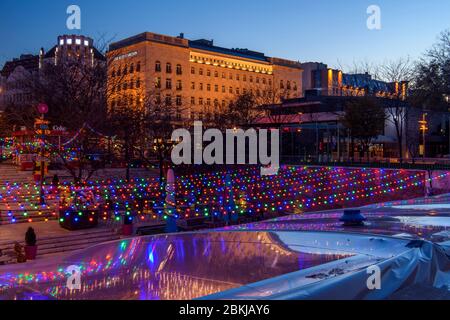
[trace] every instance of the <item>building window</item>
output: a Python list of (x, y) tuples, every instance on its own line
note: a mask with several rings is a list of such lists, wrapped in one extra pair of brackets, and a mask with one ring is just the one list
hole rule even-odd
[(283, 89), (284, 89), (284, 83), (282, 79), (280, 82), (280, 88)]
[[(298, 83), (294, 82), (294, 90), (297, 91), (298, 87), (297, 88), (297, 84)], [(338, 91), (336, 88), (336, 93)]]
[(132, 63), (130, 67), (130, 74), (134, 73), (134, 64)]
[(203, 105), (203, 98), (199, 98), (199, 105)]
[(160, 89), (161, 87), (161, 81), (162, 83), (161, 78), (162, 77), (157, 77), (155, 80), (155, 88), (156, 88)]
[(191, 67), (191, 74), (195, 74), (195, 67)]
[(166, 79), (166, 89), (172, 89), (172, 83), (171, 79)]
[(177, 82), (176, 89), (180, 91), (181, 89), (182, 91), (182, 81), (181, 80), (177, 80)]
[(208, 106), (212, 105), (211, 104), (211, 100), (212, 99), (208, 98), (206, 104)]
[(199, 70), (199, 75), (203, 75), (203, 70), (201, 67)]
[(222, 93), (225, 93), (226, 91), (226, 87), (224, 86), (222, 86)]
[(191, 97), (191, 105), (195, 105), (195, 97)]
[(207, 70), (207, 75), (208, 77), (211, 76), (211, 71), (209, 70)]
[(231, 72), (229, 75), (229, 79), (232, 80), (233, 80), (233, 75)]
[(265, 86), (266, 84), (266, 79), (264, 78), (263, 77), (262, 81)]
[(130, 84), (130, 89), (133, 89), (134, 87), (134, 81), (135, 80), (131, 79)]
[(219, 76), (218, 70), (217, 72), (216, 70), (214, 74), (217, 79)]
[(195, 82), (191, 82), (191, 90), (195, 90)]
[(291, 82), (289, 81), (287, 81), (287, 89), (290, 90), (291, 90)]
[(172, 98), (170, 94), (169, 94), (167, 95), (166, 95), (165, 99), (165, 103), (167, 106), (171, 106), (172, 104)]
[(123, 71), (123, 75), (127, 75), (128, 73), (128, 68), (126, 64)]
[(240, 93), (240, 92), (239, 88), (236, 88), (236, 94), (239, 95)]
[(200, 83), (199, 86), (200, 91), (203, 91), (203, 83)]
[(179, 63), (176, 68), (176, 74), (178, 75), (182, 75), (182, 67)]
[(155, 64), (155, 72), (161, 72), (161, 64), (158, 60)]
[(219, 107), (219, 101), (220, 100), (216, 99), (214, 101), (214, 107), (217, 107), (215, 108)]
[(236, 80), (239, 81), (240, 79), (240, 75), (238, 74), (236, 74)]
[(167, 63), (166, 66), (166, 72), (168, 73), (172, 73), (172, 67), (171, 63)]
[(215, 92), (219, 92), (219, 86), (217, 85), (215, 85)]
[(181, 95), (177, 95), (176, 100), (176, 104), (177, 106), (181, 106), (182, 104), (182, 99)]
[(222, 107), (225, 108), (226, 106), (226, 101), (224, 100), (222, 100)]
[(232, 94), (233, 92), (233, 87), (230, 86), (229, 89), (229, 93)]
[(211, 91), (211, 85), (209, 84), (207, 84), (207, 91)]
[(226, 79), (226, 75), (223, 71), (222, 76), (223, 77), (221, 78)]
[(137, 64), (136, 68), (136, 72), (140, 72), (141, 70), (141, 63), (140, 60)]

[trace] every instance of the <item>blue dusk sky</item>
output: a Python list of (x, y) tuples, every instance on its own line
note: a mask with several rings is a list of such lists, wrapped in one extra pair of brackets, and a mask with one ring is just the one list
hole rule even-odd
[[(405, 56), (418, 57), (435, 42), (440, 32), (450, 27), (450, 1), (446, 0), (250, 0), (217, 1), (213, 0), (124, 0), (0, 0), (0, 67), (8, 60), (25, 53), (37, 53), (40, 47), (49, 49), (56, 44), (56, 37), (61, 34), (81, 33), (96, 39), (101, 35), (118, 40), (146, 31), (176, 36), (182, 31), (188, 39), (214, 39), (216, 45), (233, 48), (245, 48), (262, 52), (267, 55), (302, 61), (322, 61), (334, 67), (349, 66), (355, 61), (371, 61), (376, 63)], [(82, 13), (82, 30), (75, 32), (66, 29), (66, 8), (73, 3), (81, 7)], [(366, 25), (368, 15), (365, 10), (373, 3), (381, 8), (381, 30), (369, 30)]]

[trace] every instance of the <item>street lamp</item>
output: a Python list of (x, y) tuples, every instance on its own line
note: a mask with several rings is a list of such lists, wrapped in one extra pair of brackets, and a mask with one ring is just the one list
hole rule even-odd
[(426, 151), (426, 133), (428, 130), (428, 122), (426, 119), (426, 118), (428, 114), (426, 113), (422, 115), (422, 120), (419, 121), (419, 127), (422, 134), (422, 137), (423, 143), (421, 146), (421, 151), (423, 158), (424, 159), (425, 159)]
[(41, 206), (45, 205), (45, 196), (43, 187), (44, 183), (45, 167), (44, 154), (45, 156), (45, 132), (48, 128), (48, 123), (44, 119), (46, 113), (48, 113), (48, 107), (46, 104), (42, 103), (37, 106), (37, 109), (41, 116), (38, 122), (40, 127), (39, 126), (39, 130), (41, 134), (41, 138), (42, 142), (41, 141), (40, 156), (40, 204)]

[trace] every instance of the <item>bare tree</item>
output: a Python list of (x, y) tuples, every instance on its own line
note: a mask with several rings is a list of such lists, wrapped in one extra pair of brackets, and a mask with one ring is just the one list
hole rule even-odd
[(392, 124), (395, 130), (398, 149), (398, 154), (400, 162), (403, 162), (404, 138), (405, 130), (407, 119), (407, 111), (406, 101), (408, 97), (407, 92), (408, 88), (403, 88), (403, 85), (407, 87), (409, 82), (413, 79), (414, 73), (414, 64), (409, 57), (405, 58), (400, 58), (396, 60), (386, 61), (380, 68), (380, 74), (383, 79), (395, 86), (394, 91), (391, 95), (391, 99), (385, 100), (385, 108), (388, 117), (387, 121)]

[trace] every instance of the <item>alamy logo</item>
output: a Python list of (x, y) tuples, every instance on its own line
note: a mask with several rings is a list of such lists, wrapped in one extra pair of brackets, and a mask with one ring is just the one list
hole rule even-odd
[(381, 269), (377, 266), (374, 265), (367, 268), (367, 274), (371, 276), (367, 279), (367, 288), (370, 290), (381, 290)]
[[(188, 164), (200, 164), (212, 165), (216, 164), (220, 165), (225, 164), (231, 165), (236, 164), (262, 165), (261, 171), (261, 175), (276, 175), (280, 167), (280, 154), (279, 150), (280, 138), (279, 130), (275, 129), (270, 130), (270, 144), (268, 135), (269, 130), (265, 129), (256, 130), (254, 129), (249, 129), (245, 131), (241, 129), (227, 129), (224, 137), (222, 131), (215, 129), (208, 129), (203, 133), (203, 122), (194, 122), (194, 138), (192, 139), (191, 132), (186, 129), (178, 129), (173, 132), (172, 137), (172, 141), (177, 143), (173, 149), (171, 157), (172, 161), (175, 165)], [(203, 149), (205, 142), (209, 144)], [(194, 157), (192, 157), (192, 149), (194, 152)]]
[(67, 268), (66, 271), (69, 275), (66, 285), (69, 290), (81, 290), (81, 268), (77, 266), (73, 265)]
[(66, 25), (69, 30), (80, 30), (81, 28), (81, 10), (79, 6), (75, 5), (70, 5), (67, 9), (67, 13), (69, 16), (66, 21)]
[(372, 5), (367, 8), (367, 13), (369, 16), (367, 20), (367, 28), (370, 30), (381, 30), (381, 8), (377, 5)]

